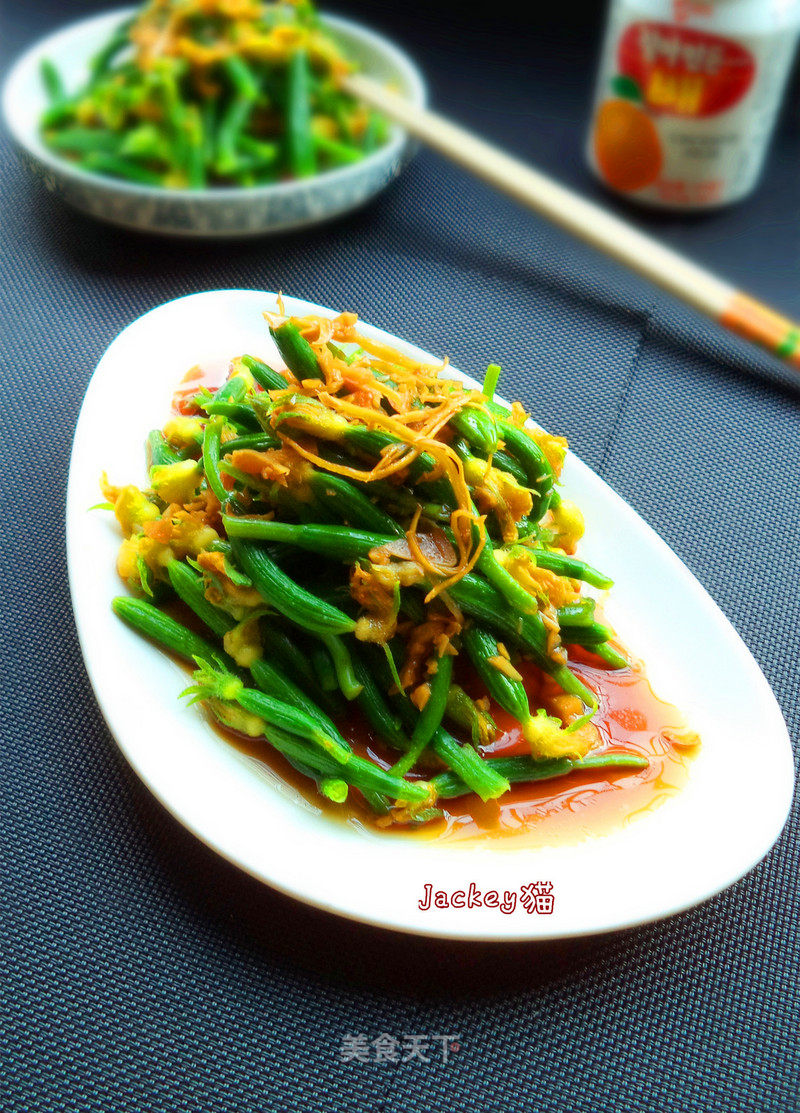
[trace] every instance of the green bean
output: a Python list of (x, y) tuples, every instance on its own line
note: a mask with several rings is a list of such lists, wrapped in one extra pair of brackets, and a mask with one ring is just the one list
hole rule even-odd
[(40, 74), (45, 90), (47, 96), (51, 104), (57, 104), (63, 101), (67, 95), (60, 73), (54, 64), (50, 59), (42, 58), (40, 65)]
[[(270, 332), (287, 367), (301, 382), (306, 379), (319, 379), (321, 375), (321, 370), (315, 351), (309, 343), (301, 334), (297, 326), (289, 320), (277, 327), (270, 327)], [(289, 385), (284, 382), (284, 388)]]
[[(490, 629), (498, 629), (514, 643), (532, 652), (537, 661), (566, 691), (577, 695), (589, 705), (596, 705), (596, 698), (568, 668), (554, 663), (547, 651), (547, 633), (539, 613), (520, 614), (511, 610), (505, 597), (491, 585), (473, 574), (469, 574), (448, 589), (450, 596), (466, 612), (482, 620)], [(226, 517), (223, 523), (230, 537), (247, 537), (287, 543), (337, 559), (350, 562), (369, 555), (370, 550), (392, 542), (390, 536), (333, 527), (307, 525), (295, 526), (288, 523)]]
[(539, 524), (526, 516), (517, 522), (517, 527), (518, 537), (520, 541), (524, 541), (527, 548), (528, 540), (532, 543), (540, 537), (541, 533), (541, 528)]
[(321, 690), (327, 694), (340, 691), (334, 662), (326, 646), (321, 644), (312, 646), (309, 650), (309, 658), (318, 684)]
[[(168, 188), (202, 189), (211, 174), (229, 184), (249, 185), (276, 180), (288, 169), (295, 178), (316, 174), (319, 165), (345, 165), (358, 161), (386, 132), (379, 117), (370, 115), (366, 133), (356, 136), (352, 124), (355, 102), (334, 88), (335, 59), (315, 52), (313, 67), (300, 35), (286, 59), (252, 57), (246, 49), (246, 39), (263, 37), (267, 24), (255, 10), (240, 21), (236, 13), (217, 13), (217, 18), (193, 17), (181, 32), (182, 41), (193, 44), (198, 54), (179, 57), (163, 53), (144, 67), (131, 36), (131, 27), (138, 19), (148, 23), (148, 13), (139, 13), (117, 28), (90, 62), (88, 79), (78, 93), (68, 97), (61, 77), (49, 59), (40, 64), (41, 77), (49, 103), (39, 121), (42, 129), (60, 128), (72, 122), (90, 121), (117, 134), (120, 144), (112, 150), (95, 150), (96, 139), (87, 140), (89, 147), (60, 146), (66, 138), (45, 134), (45, 141), (84, 166), (78, 155), (92, 152), (106, 156), (104, 160), (89, 160), (85, 168), (110, 176)], [(283, 9), (279, 22), (306, 30), (314, 26), (314, 12)], [(199, 52), (214, 48), (214, 42), (232, 44), (236, 51), (208, 65)], [(332, 117), (336, 124), (332, 133), (315, 134), (312, 124), (317, 117)], [(144, 131), (130, 144), (127, 138), (141, 127)], [(137, 174), (127, 160), (140, 163)]]
[[(508, 790), (508, 782), (489, 767), (470, 746), (458, 743), (441, 725), (433, 734), (430, 747), (444, 763), (461, 776), (484, 801), (498, 797)], [(376, 681), (374, 672), (359, 655), (354, 655), (354, 662), (359, 679), (364, 687), (358, 699), (359, 707), (380, 738), (396, 749), (407, 752), (411, 743), (403, 728), (403, 724), (390, 708)], [(404, 695), (397, 695), (397, 706), (411, 730), (416, 725), (417, 711)]]
[(222, 67), (236, 92), (243, 98), (254, 101), (258, 98), (260, 91), (259, 80), (252, 68), (241, 55), (231, 54), (224, 61)]
[(119, 153), (124, 157), (149, 162), (157, 162), (168, 163), (170, 159), (169, 145), (161, 131), (153, 124), (147, 123), (132, 128), (126, 132), (119, 145)]
[(511, 575), (498, 561), (489, 537), (484, 546), (477, 560), (476, 567), (505, 598), (510, 604), (525, 614), (533, 616), (538, 610), (538, 603), (536, 598)]
[[(317, 426), (311, 423), (306, 426), (313, 434), (330, 441), (339, 442), (350, 452), (379, 458), (388, 448), (400, 448), (410, 453), (411, 447), (399, 438), (385, 431), (356, 424), (333, 428), (329, 432), (325, 430), (324, 425)], [(422, 452), (412, 458), (409, 464), (409, 480), (413, 483), (420, 482), (426, 484), (426, 493), (438, 501), (455, 505), (456, 501), (449, 481), (443, 477), (436, 480), (429, 480), (425, 477), (436, 469), (436, 461), (428, 452)], [(286, 413), (278, 415), (278, 420), (285, 420), (298, 415)], [(307, 408), (309, 399), (303, 399), (304, 404)]]
[(452, 769), (452, 775), (457, 777), (485, 802), (500, 797), (509, 790), (509, 782), (501, 770), (496, 769), (486, 760), (480, 757), (470, 745), (461, 745), (441, 726), (435, 733), (431, 742), (431, 749)]
[(243, 355), (240, 360), (248, 368), (258, 384), (266, 391), (286, 389), (289, 385), (283, 375), (269, 367), (266, 363), (249, 355)]
[(116, 29), (110, 39), (92, 59), (90, 65), (91, 82), (95, 82), (109, 70), (113, 61), (122, 50), (130, 44), (129, 32), (134, 19), (127, 19)]
[[(260, 656), (250, 664), (250, 671), (258, 688), (267, 695), (275, 697), (301, 711), (321, 728), (327, 737), (333, 739), (340, 751), (349, 751), (350, 747), (327, 714), (317, 706), (311, 698), (278, 667)], [(219, 637), (224, 637), (236, 624), (235, 620), (226, 612), (215, 606), (205, 598), (203, 578), (182, 562), (174, 560), (167, 566), (170, 581), (178, 597)], [(287, 640), (280, 643), (279, 659), (290, 665), (297, 665), (294, 645)], [(268, 650), (275, 647), (275, 636), (280, 636), (278, 630), (261, 621), (262, 641), (266, 641)], [(305, 658), (299, 655), (301, 671), (308, 668)]]
[(359, 529), (403, 536), (405, 532), (399, 524), (370, 500), (362, 491), (342, 477), (314, 468), (309, 471), (308, 482), (315, 496), (338, 517)]
[[(500, 796), (509, 789), (508, 781), (489, 767), (470, 745), (461, 745), (441, 724), (433, 734), (430, 747), (436, 755), (477, 793), (484, 802)], [(417, 720), (417, 711), (406, 697), (398, 697), (395, 703), (407, 729), (413, 730)]]
[(463, 643), (472, 664), (489, 693), (501, 708), (513, 716), (520, 724), (523, 730), (523, 735), (527, 738), (530, 728), (531, 715), (527, 693), (521, 680), (508, 675), (491, 662), (503, 659), (499, 646), (493, 635), (473, 624), (462, 632)]
[(202, 189), (207, 185), (204, 151), (203, 121), (199, 109), (196, 105), (188, 105), (185, 114), (185, 124), (187, 143), (186, 170), (189, 189)]
[(187, 109), (187, 105), (181, 97), (178, 78), (184, 67), (177, 59), (162, 58), (159, 63), (149, 74), (154, 93), (161, 102), (163, 121), (166, 126), (165, 134), (170, 145), (172, 169), (179, 172), (188, 185), (189, 173), (189, 161), (191, 156)]
[(472, 743), (475, 748), (487, 744), (492, 740), (496, 733), (496, 725), (490, 714), (477, 706), (475, 702), (458, 684), (452, 683), (447, 697), (446, 710), (446, 717), (457, 726), (469, 732)]
[(549, 508), (551, 502), (555, 483), (555, 475), (543, 451), (528, 433), (505, 420), (497, 421), (498, 432), (504, 443), (506, 452), (516, 459), (526, 473), (527, 480), (526, 484), (534, 494), (534, 507), (530, 515), (538, 522)]
[(492, 465), (497, 468), (510, 474), (523, 486), (527, 486), (528, 478), (527, 473), (517, 461), (510, 455), (502, 450), (498, 449), (492, 454)]
[(289, 62), (288, 77), (286, 132), (288, 163), (290, 170), (295, 177), (310, 177), (316, 172), (316, 160), (311, 125), (310, 85), (311, 78), (307, 55), (305, 49), (296, 47)]
[[(539, 613), (520, 614), (511, 610), (505, 597), (491, 585), (473, 574), (469, 574), (448, 589), (451, 597), (463, 610), (484, 621), (489, 628), (498, 629), (514, 643), (532, 652), (537, 661), (566, 691), (577, 695), (589, 705), (596, 705), (596, 699), (569, 669), (554, 663), (547, 651), (547, 633)], [(387, 544), (393, 539), (389, 536), (325, 526), (316, 527), (311, 525), (294, 526), (287, 523), (227, 517), (222, 521), (230, 536), (280, 541), (348, 562), (367, 556), (371, 549)]]
[(336, 635), (326, 635), (323, 639), (334, 665), (337, 684), (346, 700), (351, 701), (358, 697), (362, 689), (355, 672), (353, 661), (348, 648), (343, 639)]
[(312, 139), (313, 146), (316, 152), (328, 157), (335, 164), (351, 164), (363, 160), (363, 153), (360, 149), (319, 134), (313, 134)]
[(211, 396), (211, 401), (219, 403), (226, 402), (238, 402), (243, 399), (247, 391), (247, 383), (245, 379), (242, 375), (234, 373), (230, 375), (222, 384)]
[(354, 653), (352, 659), (357, 679), (362, 688), (357, 698), (358, 705), (367, 720), (377, 733), (380, 739), (394, 748), (405, 752), (411, 743), (403, 730), (401, 721), (390, 708), (378, 685), (373, 672), (359, 653)]
[(108, 129), (93, 128), (78, 126), (55, 131), (47, 135), (47, 144), (56, 151), (67, 151), (81, 154), (94, 153), (98, 152), (102, 154), (113, 155), (120, 151), (121, 143), (119, 135)]
[(520, 614), (509, 606), (508, 602), (496, 588), (480, 577), (470, 573), (449, 588), (448, 592), (453, 600), (468, 614), (480, 620), (490, 629), (497, 630), (533, 653), (541, 664), (552, 663), (547, 656), (547, 633), (538, 615)]
[(47, 141), (47, 133), (49, 129), (58, 127), (66, 123), (75, 121), (79, 103), (76, 98), (69, 98), (53, 103), (41, 114), (40, 125)]
[(362, 138), (362, 146), (365, 153), (370, 153), (375, 150), (378, 145), (378, 118), (374, 113), (370, 113), (368, 119), (367, 125)]
[(543, 549), (525, 546), (524, 548), (535, 560), (537, 566), (554, 572), (559, 575), (586, 582), (600, 589), (607, 589), (613, 586), (613, 580), (584, 562), (573, 557)]
[(220, 639), (237, 625), (235, 619), (225, 611), (215, 606), (205, 596), (204, 580), (202, 575), (194, 571), (186, 564), (176, 558), (167, 564), (167, 571), (170, 583), (178, 596)]
[(146, 452), (148, 464), (148, 469), (154, 466), (176, 463), (186, 457), (168, 444), (160, 430), (152, 430), (148, 435), (146, 443)]
[(465, 407), (459, 411), (450, 419), (449, 423), (481, 456), (489, 456), (496, 450), (498, 442), (498, 430), (493, 415), (487, 411), (473, 407)]
[[(555, 759), (535, 759), (528, 756), (502, 757), (484, 759), (484, 763), (493, 771), (505, 778), (511, 784), (531, 782), (552, 779), (565, 776), (572, 772), (599, 769), (639, 769), (647, 767), (648, 759), (634, 755), (613, 753), (578, 759), (559, 758)], [(466, 795), (473, 790), (451, 770), (433, 776), (432, 781), (438, 799), (446, 799)]]
[(275, 664), (261, 657), (254, 661), (250, 668), (251, 675), (259, 689), (282, 700), (303, 711), (320, 725), (330, 737), (334, 738), (341, 748), (349, 750), (349, 745), (335, 726), (332, 719), (284, 672)]
[(451, 598), (468, 614), (479, 619), (489, 630), (497, 631), (514, 644), (528, 651), (536, 661), (566, 692), (576, 695), (588, 706), (597, 706), (597, 698), (566, 666), (557, 663), (549, 656), (547, 646), (547, 632), (539, 615), (520, 615), (511, 610), (503, 596), (490, 585), (476, 576), (469, 574), (448, 589)]
[[(320, 794), (337, 803), (343, 803), (348, 797), (348, 784), (334, 776), (326, 775), (308, 765), (302, 758), (306, 758), (303, 745), (294, 737), (287, 733), (286, 737), (292, 741), (288, 752), (279, 751), (288, 764), (303, 776), (314, 782)], [(228, 706), (217, 700), (210, 700), (207, 706), (209, 711), (223, 728), (236, 729), (236, 718), (229, 713)]]
[(233, 423), (245, 427), (254, 431), (258, 430), (264, 434), (257, 417), (253, 409), (245, 403), (214, 398), (213, 400), (201, 402), (201, 408), (210, 416), (223, 416)]
[(282, 441), (266, 432), (243, 434), (221, 443), (221, 456), (226, 456), (236, 451), (248, 449), (261, 452), (281, 447)]
[(266, 602), (299, 626), (319, 635), (351, 632), (355, 627), (355, 622), (343, 612), (321, 600), (295, 583), (262, 549), (248, 541), (238, 540), (233, 541), (235, 558)]
[[(282, 669), (293, 676), (297, 684), (308, 694), (313, 693), (319, 696), (319, 682), (310, 663), (308, 653), (301, 649), (293, 638), (277, 624), (268, 619), (262, 618), (260, 622), (261, 637), (266, 659), (279, 662)], [(327, 696), (323, 694), (319, 701), (327, 706), (329, 710), (336, 710), (335, 706), (329, 703)]]
[(223, 485), (220, 469), (221, 434), (225, 423), (224, 418), (220, 416), (214, 416), (205, 425), (202, 447), (202, 459), (205, 476), (209, 487), (220, 503), (224, 506), (229, 494), (228, 489)]
[(218, 125), (218, 100), (207, 98), (202, 103), (200, 108), (201, 114), (201, 129), (202, 141), (201, 154), (203, 165), (206, 170), (213, 170), (215, 160)]
[[(397, 437), (385, 431), (354, 424), (344, 429), (341, 435), (346, 448), (379, 458), (386, 448), (400, 446), (409, 449), (408, 445)], [(429, 453), (423, 452), (414, 458), (409, 466), (409, 476), (413, 483), (421, 479), (436, 468), (436, 461)]]
[(272, 168), (278, 159), (279, 151), (277, 144), (255, 139), (245, 134), (240, 134), (238, 141), (238, 149), (248, 156), (247, 164), (251, 169), (264, 168)]
[(163, 175), (140, 166), (130, 160), (111, 154), (99, 151), (91, 151), (78, 160), (79, 165), (90, 171), (134, 182), (142, 185), (157, 186), (163, 185)]
[(214, 170), (223, 176), (235, 171), (239, 162), (237, 146), (240, 135), (248, 122), (259, 93), (259, 85), (248, 63), (240, 55), (231, 55), (222, 62), (222, 67), (232, 88), (231, 98), (221, 118), (217, 131), (217, 146)]
[[(333, 525), (335, 520), (325, 507), (317, 501), (307, 502), (294, 495), (286, 488), (275, 482), (268, 486), (267, 501), (271, 508), (281, 515), (297, 518), (300, 523), (323, 528), (328, 524)], [(249, 524), (242, 527), (232, 526), (231, 536), (252, 536), (257, 539), (260, 535), (257, 528), (251, 529), (249, 523), (253, 520), (242, 514), (239, 518)], [(240, 477), (242, 481), (259, 489), (259, 481), (242, 473)]]
[[(256, 685), (264, 692), (294, 706), (312, 718), (343, 749), (350, 750), (349, 746), (328, 715), (276, 664), (262, 656), (253, 661), (249, 668)], [(176, 593), (217, 636), (222, 637), (236, 625), (235, 620), (224, 611), (210, 603), (205, 597), (202, 577), (197, 575), (186, 565), (173, 560), (168, 567), (169, 576)], [(266, 652), (286, 665), (302, 677), (310, 687), (315, 687), (315, 680), (305, 657), (282, 631), (262, 619), (260, 623), (261, 636)]]
[(229, 537), (281, 542), (349, 563), (359, 558), (368, 556), (371, 549), (388, 543), (396, 538), (392, 535), (374, 534), (342, 527), (308, 524), (297, 524), (244, 517), (234, 517), (225, 515), (223, 519), (223, 525)]
[(566, 622), (560, 624), (561, 642), (568, 644), (574, 644), (591, 647), (607, 642), (613, 636), (613, 632), (609, 627), (595, 621), (587, 624), (573, 624)]
[(352, 786), (362, 791), (384, 794), (397, 801), (412, 805), (424, 803), (433, 797), (429, 783), (424, 781), (410, 782), (394, 776), (368, 760), (352, 754), (346, 765), (338, 766), (326, 756), (309, 750), (292, 740), (292, 736), (278, 729), (270, 728), (267, 740), (283, 753), (292, 753), (311, 767), (330, 776), (338, 776)]
[(240, 167), (241, 161), (236, 149), (237, 140), (242, 130), (246, 125), (253, 108), (253, 103), (235, 95), (221, 116), (217, 131), (216, 150), (213, 166), (214, 172), (223, 177), (235, 176)]
[(407, 752), (392, 766), (392, 772), (399, 776), (404, 775), (413, 768), (422, 753), (426, 749), (436, 730), (440, 727), (443, 718), (452, 677), (454, 657), (448, 653), (435, 658), (436, 670), (429, 682), (429, 696), (420, 714), (411, 736), (411, 745)]
[(284, 731), (271, 727), (265, 738), (286, 757), (302, 763), (319, 774), (344, 780), (361, 791), (365, 798), (376, 811), (385, 812), (387, 808), (383, 801), (384, 794), (395, 800), (410, 803), (420, 803), (430, 798), (431, 792), (427, 782), (408, 782), (394, 776), (373, 763), (350, 753), (346, 764), (339, 764), (327, 755), (304, 745)]
[(220, 656), (220, 651), (214, 648), (202, 638), (188, 629), (152, 604), (143, 600), (123, 596), (112, 599), (112, 608), (117, 615), (140, 633), (184, 659), (191, 662), (198, 658), (211, 661)]
[(317, 786), (320, 793), (333, 802), (339, 804), (346, 802), (348, 795), (349, 787), (345, 781), (330, 777), (325, 777), (317, 781)]
[(560, 607), (557, 612), (559, 625), (578, 626), (590, 626), (595, 620), (595, 600), (591, 598), (585, 598), (573, 603)]
[(352, 481), (370, 497), (374, 498), (389, 512), (395, 516), (404, 516), (411, 518), (421, 505), (422, 517), (439, 522), (449, 522), (451, 515), (451, 508), (442, 504), (421, 501), (419, 493), (414, 494), (407, 488), (395, 486), (387, 481), (376, 480), (365, 483), (358, 481)]
[(590, 647), (590, 652), (595, 656), (600, 658), (613, 669), (617, 670), (630, 667), (630, 663), (626, 657), (612, 646), (606, 642), (606, 643), (597, 644)]
[(198, 697), (204, 699), (218, 699), (228, 702), (235, 702), (250, 714), (262, 720), (271, 728), (276, 727), (283, 731), (312, 742), (340, 765), (345, 766), (351, 758), (350, 749), (341, 746), (313, 718), (297, 708), (259, 690), (246, 688), (241, 680), (230, 672), (204, 664), (194, 675), (197, 687), (190, 690)]

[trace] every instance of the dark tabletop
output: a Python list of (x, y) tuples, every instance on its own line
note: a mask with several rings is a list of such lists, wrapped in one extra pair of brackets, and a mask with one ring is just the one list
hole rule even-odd
[[(798, 741), (800, 663), (800, 447), (798, 395), (791, 373), (426, 152), (376, 204), (323, 230), (239, 244), (167, 243), (106, 228), (66, 211), (27, 179), (5, 143), (1, 186), (6, 215), (0, 294), (5, 329), (2, 590), (8, 618), (2, 673), (7, 692), (5, 921), (0, 942), (12, 1107), (25, 1111), (246, 1113), (268, 1111), (705, 1111), (783, 1113), (798, 1108), (798, 813), (770, 854), (745, 880), (693, 912), (635, 931), (560, 945), (466, 945), (398, 937), (311, 911), (244, 876), (197, 842), (155, 803), (126, 766), (101, 720), (83, 670), (70, 611), (64, 559), (63, 505), (71, 438), (84, 388), (102, 352), (123, 326), (162, 301), (198, 290), (233, 287), (278, 289), (359, 314), (476, 372), (495, 359), (506, 366), (505, 394), (520, 397), (542, 423), (569, 436), (572, 446), (663, 535), (725, 610), (763, 668)], [(528, 5), (525, 17), (468, 15), (468, 4), (339, 4), (394, 35), (421, 61), (437, 106), (587, 192), (600, 195), (583, 168), (582, 143), (597, 40), (597, 5)], [(633, 215), (640, 223), (793, 316), (800, 318), (797, 83), (760, 190), (741, 206), (703, 218)], [(341, 1061), (344, 1036), (459, 1034), (448, 1063)], [(3, 43), (9, 56), (46, 31), (103, 4), (46, 1), (7, 9)]]

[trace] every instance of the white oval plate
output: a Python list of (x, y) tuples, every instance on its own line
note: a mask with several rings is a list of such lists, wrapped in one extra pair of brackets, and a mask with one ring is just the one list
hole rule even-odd
[[(212, 848), (254, 876), (297, 899), (360, 921), (414, 933), (479, 940), (546, 939), (602, 932), (662, 918), (703, 901), (740, 878), (768, 851), (784, 825), (794, 784), (790, 744), (778, 706), (757, 665), (721, 611), (675, 555), (625, 502), (573, 455), (564, 473), (565, 490), (584, 510), (588, 526), (581, 555), (615, 577), (606, 614), (623, 639), (645, 660), (655, 691), (682, 709), (703, 738), (702, 752), (692, 764), (688, 785), (665, 804), (617, 831), (573, 845), (533, 850), (474, 843), (448, 846), (357, 830), (324, 816), (264, 766), (231, 747), (193, 710), (177, 701), (187, 674), (115, 618), (109, 601), (122, 590), (114, 565), (120, 538), (111, 515), (87, 509), (98, 502), (98, 475), (105, 468), (113, 482), (145, 482), (143, 443), (149, 429), (163, 425), (177, 381), (196, 362), (249, 352), (268, 360), (275, 354), (261, 312), (275, 305), (275, 294), (242, 290), (199, 293), (156, 308), (125, 329), (105, 353), (89, 385), (74, 440), (67, 503), (67, 541), (72, 598), (84, 658), (100, 707), (123, 753), (144, 782), (175, 817)], [(436, 890), (514, 893), (532, 881), (553, 882), (553, 914), (494, 908), (419, 908), (426, 883)], [(434, 357), (366, 325), (364, 331), (429, 361)], [(287, 313), (332, 312), (304, 301), (285, 298)]]
[[(122, 226), (158, 234), (205, 237), (237, 237), (283, 232), (334, 218), (367, 203), (400, 173), (413, 151), (403, 130), (393, 126), (388, 142), (361, 161), (304, 179), (251, 187), (218, 187), (199, 190), (173, 190), (131, 183), (88, 172), (49, 149), (39, 135), (39, 121), (47, 102), (39, 73), (42, 59), (54, 61), (69, 90), (77, 89), (87, 79), (89, 60), (107, 41), (114, 29), (137, 9), (124, 8), (74, 23), (36, 43), (16, 62), (3, 87), (2, 103), (5, 119), (23, 162), (49, 189), (67, 203), (91, 216)], [(357, 23), (338, 17), (323, 15), (326, 25), (345, 53), (369, 75), (394, 86), (419, 107), (426, 102), (426, 88), (420, 72), (408, 56), (382, 36)]]

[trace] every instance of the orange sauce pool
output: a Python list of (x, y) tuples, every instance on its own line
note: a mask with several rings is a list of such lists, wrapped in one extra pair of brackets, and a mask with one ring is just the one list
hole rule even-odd
[[(600, 706), (593, 720), (602, 740), (591, 756), (608, 752), (632, 754), (648, 758), (647, 767), (630, 769), (594, 769), (547, 781), (515, 785), (500, 800), (484, 803), (472, 795), (439, 802), (445, 817), (416, 828), (395, 826), (383, 829), (401, 837), (462, 841), (479, 838), (537, 845), (570, 843), (617, 828), (669, 799), (686, 783), (695, 747), (684, 744), (690, 737), (680, 712), (654, 695), (640, 663), (616, 672), (592, 663), (596, 659), (572, 646), (569, 665), (600, 698)], [(355, 789), (343, 806), (322, 799), (314, 787), (266, 744), (222, 729), (236, 747), (270, 766), (281, 779), (288, 782), (319, 810), (361, 828), (381, 830)], [(398, 756), (380, 742), (355, 706), (338, 725), (355, 751), (388, 768)], [(529, 752), (514, 719), (494, 705), (491, 710), (499, 729), (497, 739), (481, 751), (486, 756), (510, 756)], [(520, 665), (533, 705), (555, 712), (558, 693), (554, 684), (533, 665)]]
[[(654, 695), (640, 662), (620, 671), (597, 666), (589, 654), (571, 646), (569, 667), (599, 696), (600, 706), (592, 721), (600, 734), (600, 745), (591, 751), (591, 757), (605, 753), (626, 753), (647, 758), (649, 765), (640, 769), (595, 769), (556, 779), (516, 785), (499, 800), (485, 804), (473, 795), (445, 801), (446, 818), (438, 833), (449, 839), (524, 837), (527, 843), (537, 845), (572, 842), (617, 828), (667, 800), (686, 783), (695, 746), (684, 746), (691, 737), (681, 712)], [(500, 732), (494, 742), (482, 751), (485, 756), (509, 756), (528, 753), (528, 747), (512, 717), (495, 706), (491, 709)], [(520, 665), (532, 703), (555, 713), (558, 694), (554, 684), (533, 665)]]

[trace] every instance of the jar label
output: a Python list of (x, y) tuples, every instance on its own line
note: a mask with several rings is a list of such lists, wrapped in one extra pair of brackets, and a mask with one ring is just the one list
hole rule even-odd
[(618, 73), (635, 82), (647, 107), (655, 112), (685, 117), (708, 117), (724, 112), (741, 100), (751, 87), (756, 73), (756, 59), (742, 44), (694, 29), (656, 22), (636, 22), (627, 27), (618, 43)]
[(590, 162), (604, 182), (613, 189), (646, 202), (662, 206), (700, 208), (726, 203), (744, 195), (755, 183), (780, 102), (797, 38), (797, 26), (729, 37), (714, 30), (651, 18), (636, 0), (621, 0), (613, 5), (601, 63), (589, 148)]

